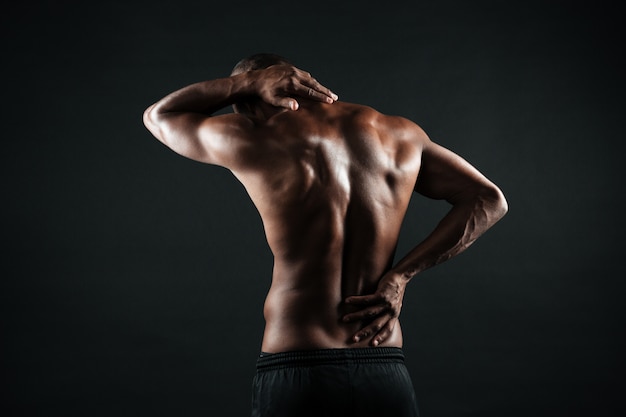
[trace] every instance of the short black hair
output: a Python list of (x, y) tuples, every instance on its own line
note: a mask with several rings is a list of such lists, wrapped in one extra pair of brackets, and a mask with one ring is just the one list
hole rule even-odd
[(235, 66), (231, 72), (231, 75), (235, 75), (241, 73), (249, 71), (268, 68), (273, 65), (277, 65), (281, 64), (286, 65), (292, 65), (287, 59), (279, 55), (270, 53), (258, 53), (239, 61)]

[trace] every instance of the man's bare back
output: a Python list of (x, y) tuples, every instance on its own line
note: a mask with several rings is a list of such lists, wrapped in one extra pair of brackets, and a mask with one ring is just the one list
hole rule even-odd
[[(499, 189), (460, 157), (433, 143), (417, 125), (403, 118), (383, 115), (368, 107), (336, 101), (336, 96), (305, 73), (287, 65), (235, 74), (229, 78), (198, 83), (173, 93), (146, 110), (143, 120), (154, 135), (175, 151), (189, 158), (229, 168), (245, 187), (262, 217), (268, 243), (274, 256), (272, 282), (264, 307), (266, 326), (262, 346), (264, 352), (376, 346), (402, 347), (402, 336), (398, 320), (406, 283), (416, 274), (461, 252), (506, 212), (506, 203)], [(429, 236), (394, 266), (393, 261), (402, 221), (414, 190), (431, 198), (446, 199), (453, 208)], [(217, 109), (244, 101), (244, 110), (236, 114), (212, 116)]]
[[(268, 242), (274, 256), (274, 267), (272, 283), (265, 305), (266, 327), (263, 342), (263, 351), (272, 352), (318, 348), (338, 348), (368, 346), (367, 340), (356, 343), (351, 338), (363, 326), (362, 322), (346, 323), (341, 318), (355, 310), (343, 302), (349, 296), (373, 293), (381, 276), (391, 267), (401, 224), (419, 171), (421, 148), (419, 137), (402, 137), (397, 134), (407, 123), (397, 118), (386, 117), (367, 107), (345, 103), (327, 104), (306, 101), (302, 103), (298, 111), (281, 112), (259, 126), (259, 164), (252, 168), (233, 172), (247, 189), (263, 220)], [(384, 345), (401, 346), (403, 338), (397, 325)]]

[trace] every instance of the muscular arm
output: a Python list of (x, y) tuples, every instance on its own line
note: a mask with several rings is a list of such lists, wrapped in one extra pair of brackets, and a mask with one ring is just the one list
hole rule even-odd
[(145, 126), (161, 142), (183, 156), (203, 162), (224, 165), (228, 164), (228, 154), (236, 153), (236, 147), (229, 143), (228, 138), (232, 136), (245, 137), (249, 133), (251, 122), (241, 115), (230, 115), (211, 117), (213, 113), (239, 100), (254, 94), (253, 80), (250, 74), (241, 74), (233, 77), (200, 82), (190, 85), (168, 95), (145, 110), (143, 118)]
[(170, 94), (145, 110), (143, 119), (146, 126), (155, 137), (176, 152), (186, 157), (203, 162), (221, 165), (229, 168), (238, 163), (245, 163), (245, 158), (241, 158), (242, 150), (246, 149), (251, 142), (251, 131), (254, 125), (251, 119), (241, 114), (232, 114), (217, 116), (210, 116), (215, 112), (234, 103), (254, 98), (259, 99), (273, 106), (297, 110), (298, 102), (294, 97), (302, 96), (320, 101), (333, 103), (338, 97), (320, 84), (307, 73), (291, 66), (277, 65), (261, 70), (249, 71), (229, 77), (201, 82), (187, 86)]
[(416, 246), (387, 273), (381, 278), (376, 293), (370, 295), (349, 297), (345, 303), (362, 306), (361, 311), (345, 316), (344, 320), (349, 321), (374, 318), (372, 322), (354, 336), (355, 342), (371, 336), (371, 344), (376, 346), (389, 336), (394, 327), (401, 308), (406, 285), (415, 275), (455, 256), (467, 249), (476, 239), (503, 217), (507, 210), (507, 203), (500, 189), (459, 156), (425, 138), (423, 150), (421, 171), (414, 191), (431, 198), (447, 200), (453, 207), (427, 238)]
[(452, 205), (451, 209), (427, 238), (419, 244), (394, 266), (391, 272), (399, 275), (407, 281), (417, 274), (457, 255), (465, 250), (480, 236), (507, 213), (507, 203), (500, 189), (464, 160), (447, 149), (428, 141), (425, 146), (422, 157), (422, 167), (415, 189), (418, 193), (434, 199), (444, 199)]

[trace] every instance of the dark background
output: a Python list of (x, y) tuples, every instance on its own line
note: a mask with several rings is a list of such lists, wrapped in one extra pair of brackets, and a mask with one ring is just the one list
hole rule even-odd
[[(241, 186), (226, 170), (186, 160), (159, 144), (141, 124), (142, 110), (166, 94), (192, 82), (225, 76), (239, 59), (257, 52), (274, 52), (286, 56), (338, 93), (342, 100), (368, 104), (385, 113), (402, 115), (419, 123), (434, 140), (465, 157), (502, 188), (511, 204), (509, 214), (463, 255), (420, 276), (410, 284), (402, 314), (407, 358), (423, 416), (615, 416), (624, 414), (624, 275), (622, 271), (624, 115), (623, 48), (618, 9), (600, 3), (555, 1), (286, 2), (130, 1), (86, 2), (38, 0), (4, 7), (0, 18), (2, 38), (1, 102), (3, 211), (1, 301), (2, 316), (1, 413), (8, 416), (154, 416), (249, 415), (251, 381), (262, 332), (261, 310), (272, 266), (259, 217)], [(416, 196), (405, 224), (398, 253), (403, 254), (430, 231), (448, 207)]]

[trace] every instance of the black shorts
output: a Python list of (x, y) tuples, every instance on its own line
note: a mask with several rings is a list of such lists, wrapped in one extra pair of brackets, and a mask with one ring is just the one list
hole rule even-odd
[(404, 362), (404, 355), (400, 348), (379, 348), (344, 349), (331, 349), (290, 352), (271, 354), (262, 353), (257, 362), (257, 371), (253, 383), (252, 417), (325, 417), (376, 416), (411, 417), (418, 416), (417, 404), (412, 383)]

